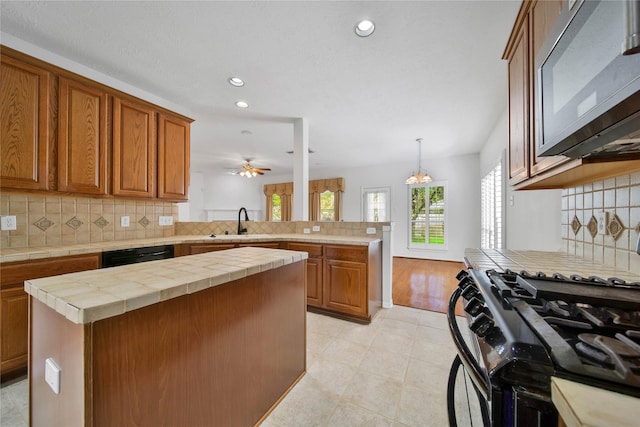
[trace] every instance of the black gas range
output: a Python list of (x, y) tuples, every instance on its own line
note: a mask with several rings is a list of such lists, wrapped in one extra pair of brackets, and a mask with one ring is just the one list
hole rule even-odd
[[(458, 273), (459, 286), (451, 298), (449, 308), (449, 326), (459, 353), (452, 367), (449, 384), (449, 412), (451, 425), (455, 425), (454, 386), (456, 373), (462, 368), (472, 381), (482, 410), (483, 424), (494, 426), (536, 426), (557, 425), (557, 414), (551, 400), (551, 376), (556, 376), (635, 396), (640, 398), (640, 283), (629, 283), (619, 279), (606, 279), (591, 277), (534, 274), (472, 269)], [(462, 297), (470, 331), (469, 337), (466, 341), (455, 319), (455, 304)]]

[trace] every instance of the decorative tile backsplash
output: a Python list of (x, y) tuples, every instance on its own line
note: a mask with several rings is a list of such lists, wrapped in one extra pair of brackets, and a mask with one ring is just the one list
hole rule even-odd
[[(90, 243), (109, 241), (170, 236), (174, 235), (174, 226), (159, 226), (159, 216), (173, 216), (175, 222), (178, 217), (177, 204), (169, 202), (111, 199), (99, 199), (7, 192), (1, 192), (0, 197), (0, 215), (16, 215), (17, 231), (0, 231), (0, 248), (15, 248)], [(121, 216), (130, 216), (130, 227), (121, 227)]]
[[(281, 234), (304, 233), (304, 229), (308, 228), (312, 234), (336, 235), (351, 236), (382, 237), (382, 226), (390, 224), (386, 222), (323, 222), (303, 221), (279, 222), (243, 221), (242, 225), (247, 228), (248, 234)], [(208, 235), (213, 234), (220, 235), (226, 232), (229, 234), (237, 234), (237, 221), (213, 221), (209, 222), (176, 222), (175, 235)], [(366, 234), (366, 228), (376, 228), (376, 235)], [(320, 232), (312, 232), (313, 226), (320, 226)]]
[(618, 269), (640, 274), (640, 256), (635, 251), (640, 228), (640, 172), (638, 172), (563, 190), (562, 197), (562, 227), (563, 249), (569, 254), (581, 256), (589, 260), (593, 260)]

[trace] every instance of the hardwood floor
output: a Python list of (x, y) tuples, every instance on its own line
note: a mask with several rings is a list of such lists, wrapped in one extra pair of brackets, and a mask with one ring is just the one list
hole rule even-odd
[[(465, 267), (463, 263), (398, 257), (393, 257), (392, 299), (394, 304), (439, 312), (446, 313), (450, 297), (457, 286), (456, 274)], [(459, 302), (455, 314), (463, 315), (463, 310)]]

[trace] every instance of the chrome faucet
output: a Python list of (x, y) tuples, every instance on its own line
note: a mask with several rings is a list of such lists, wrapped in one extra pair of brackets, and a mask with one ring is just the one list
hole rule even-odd
[(242, 207), (241, 207), (238, 214), (238, 225), (237, 234), (240, 235), (247, 233), (247, 228), (243, 228), (241, 224), (241, 214), (243, 210), (244, 212), (244, 219), (245, 221), (249, 221), (249, 219), (246, 208)]

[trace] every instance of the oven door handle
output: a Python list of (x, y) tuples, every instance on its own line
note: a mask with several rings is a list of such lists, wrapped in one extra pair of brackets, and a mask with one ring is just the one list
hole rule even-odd
[(454, 342), (457, 348), (460, 357), (470, 377), (474, 383), (487, 400), (490, 399), (489, 386), (489, 382), (485, 377), (482, 372), (472, 353), (465, 342), (459, 329), (455, 316), (455, 306), (462, 292), (461, 288), (457, 288), (451, 296), (447, 312), (449, 328)]

